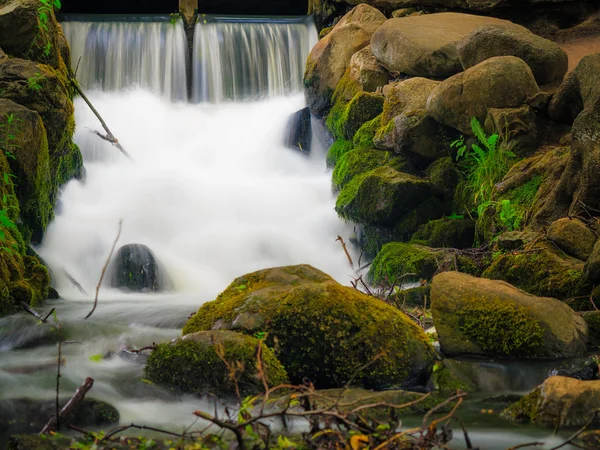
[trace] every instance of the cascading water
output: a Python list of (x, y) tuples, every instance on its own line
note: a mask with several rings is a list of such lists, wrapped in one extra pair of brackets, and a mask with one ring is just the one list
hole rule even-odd
[(301, 91), (302, 87), (302, 76), (306, 60), (311, 48), (317, 43), (317, 32), (311, 17), (297, 18), (258, 19), (209, 16), (203, 16), (196, 25), (193, 54), (193, 101), (198, 102), (210, 102), (235, 101), (279, 96)]
[(70, 45), (74, 69), (78, 66), (77, 77), (83, 87), (89, 90), (117, 91), (129, 88), (140, 87), (174, 100), (187, 100), (186, 67), (187, 46), (183, 25), (180, 20), (171, 22), (160, 18), (147, 18), (132, 22), (124, 22), (113, 16), (107, 16), (101, 21), (90, 21), (84, 16), (67, 16), (62, 24), (65, 35)]

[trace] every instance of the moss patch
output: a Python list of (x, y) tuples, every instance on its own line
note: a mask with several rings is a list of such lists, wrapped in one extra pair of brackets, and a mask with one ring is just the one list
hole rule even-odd
[(367, 92), (358, 92), (344, 108), (341, 104), (336, 104), (328, 116), (326, 123), (328, 127), (337, 139), (341, 139), (352, 140), (354, 136), (363, 124), (372, 120), (381, 114), (383, 105), (383, 96)]
[(373, 140), (376, 133), (381, 124), (381, 114), (375, 118), (363, 124), (356, 133), (353, 138), (353, 143), (354, 147), (359, 148), (374, 148)]
[(345, 154), (349, 152), (353, 149), (353, 145), (351, 141), (343, 140), (336, 140), (329, 149), (327, 154), (326, 161), (328, 167), (334, 167), (340, 158)]
[[(145, 369), (145, 375), (151, 381), (187, 392), (202, 394), (212, 392), (229, 395), (235, 394), (235, 385), (226, 364), (221, 358), (225, 359), (231, 367), (236, 368), (236, 376), (241, 395), (255, 394), (264, 390), (261, 379), (257, 376), (257, 353), (260, 342), (257, 338), (230, 331), (204, 331), (185, 336), (175, 342), (160, 345), (152, 352)], [(274, 386), (287, 383), (287, 375), (281, 364), (270, 349), (263, 344), (262, 359), (269, 385)]]
[[(372, 263), (368, 273), (368, 277), (371, 282), (378, 284), (390, 284), (413, 279), (430, 279), (435, 273), (438, 267), (436, 256), (426, 247), (405, 243), (395, 242), (384, 245), (382, 249)], [(402, 277), (407, 274), (415, 274), (408, 277)]]
[(472, 219), (464, 218), (451, 219), (446, 218), (432, 221), (421, 226), (412, 236), (411, 241), (419, 241), (424, 245), (431, 247), (468, 248), (473, 245), (475, 237), (475, 224)]

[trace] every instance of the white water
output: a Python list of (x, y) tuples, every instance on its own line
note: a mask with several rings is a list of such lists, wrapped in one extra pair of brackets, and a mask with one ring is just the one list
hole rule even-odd
[(309, 53), (317, 41), (317, 31), (311, 18), (274, 22), (257, 23), (248, 18), (239, 19), (211, 17), (198, 21), (195, 31), (193, 58), (193, 101), (198, 102), (209, 102), (218, 103), (228, 100), (238, 101), (265, 97), (270, 98), (301, 91), (304, 66)]
[(118, 91), (126, 88), (141, 87), (172, 100), (187, 100), (186, 61), (187, 45), (183, 26), (180, 20), (174, 23), (162, 21), (128, 22), (110, 21), (92, 22), (79, 19), (62, 22), (62, 26), (71, 50), (72, 65), (74, 69), (78, 66), (77, 77), (84, 88), (90, 90)]

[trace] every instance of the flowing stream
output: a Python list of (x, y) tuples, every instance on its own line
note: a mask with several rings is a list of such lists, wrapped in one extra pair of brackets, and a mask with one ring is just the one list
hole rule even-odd
[[(353, 229), (339, 220), (334, 210), (335, 200), (324, 161), (325, 147), (317, 132), (310, 157), (283, 147), (284, 130), (290, 114), (305, 106), (301, 82), (304, 61), (317, 36), (310, 19), (259, 23), (218, 20), (197, 25), (194, 52), (193, 102), (187, 102), (185, 36), (181, 24), (162, 20), (117, 21), (110, 17), (98, 22), (79, 19), (65, 22), (65, 33), (72, 46), (74, 66), (80, 59), (79, 76), (91, 100), (133, 159), (132, 163), (91, 132), (100, 129), (98, 121), (80, 98), (76, 102), (76, 141), (85, 156), (86, 180), (71, 182), (63, 189), (55, 216), (38, 251), (52, 269), (53, 281), (62, 298), (48, 303), (41, 311), (55, 307), (68, 343), (64, 345), (61, 390), (67, 397), (88, 375), (96, 380), (90, 396), (111, 403), (121, 412), (121, 423), (136, 423), (179, 431), (195, 422), (191, 412), (202, 407), (212, 411), (211, 401), (174, 393), (142, 382), (144, 358), (121, 351), (128, 347), (136, 348), (176, 338), (187, 318), (204, 302), (212, 299), (238, 275), (268, 267), (306, 262), (328, 273), (345, 285), (352, 275), (336, 236), (350, 237)], [(55, 394), (56, 334), (24, 312), (0, 319), (0, 400), (24, 398), (51, 400)], [(110, 288), (110, 271), (102, 287), (97, 310), (90, 319), (84, 320), (92, 305), (95, 288), (122, 219), (124, 223), (117, 247), (130, 243), (147, 244), (167, 271), (173, 290), (165, 294), (128, 294)], [(502, 448), (542, 438), (550, 446), (561, 441), (533, 428), (505, 430), (506, 424), (477, 415), (475, 406), (470, 438), (483, 448)], [(0, 429), (0, 449), (7, 438)], [(78, 289), (69, 278), (75, 278), (82, 287)], [(526, 389), (536, 386), (532, 379)]]

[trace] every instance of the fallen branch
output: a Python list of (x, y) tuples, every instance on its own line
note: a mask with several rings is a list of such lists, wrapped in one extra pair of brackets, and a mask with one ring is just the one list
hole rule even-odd
[(83, 400), (88, 391), (92, 388), (94, 381), (93, 379), (88, 377), (80, 387), (76, 391), (72, 397), (59, 412), (58, 417), (56, 415), (52, 417), (39, 434), (42, 435), (46, 435), (56, 430), (56, 428), (59, 422), (64, 422), (72, 412)]
[(75, 285), (82, 294), (87, 295), (87, 292), (75, 278), (71, 276), (69, 272), (64, 269), (63, 270), (66, 276), (73, 285)]
[(103, 119), (87, 97), (83, 92), (79, 86), (78, 82), (71, 78), (71, 83), (77, 92), (86, 103), (98, 119), (106, 132), (105, 137), (96, 131), (95, 133), (105, 140), (109, 142), (120, 150), (122, 154), (132, 161), (134, 160), (129, 153), (125, 150), (118, 140), (112, 133)]
[(118, 232), (112, 247), (105, 264), (102, 270), (100, 278), (96, 288), (96, 292), (95, 297), (94, 304), (92, 309), (84, 319), (88, 319), (94, 312), (97, 306), (98, 300), (99, 291), (104, 277), (109, 263), (116, 246), (117, 242), (120, 237), (122, 229), (122, 218), (119, 222)]
[(42, 322), (43, 323), (47, 323), (47, 319), (52, 315), (55, 310), (55, 308), (54, 308), (45, 316), (43, 316), (28, 305), (24, 302), (21, 302), (21, 305), (24, 310), (31, 315)]
[(176, 433), (169, 431), (147, 426), (138, 425), (131, 423), (130, 425), (126, 425), (117, 427), (109, 431), (100, 441), (101, 442), (108, 440), (117, 434), (132, 428), (141, 430), (145, 430), (152, 431), (164, 434), (181, 438), (183, 434)]
[(354, 264), (351, 257), (349, 252), (347, 249), (346, 243), (344, 241), (342, 237), (338, 235), (336, 241), (339, 241), (341, 244), (345, 253), (349, 263), (352, 268), (354, 268)]

